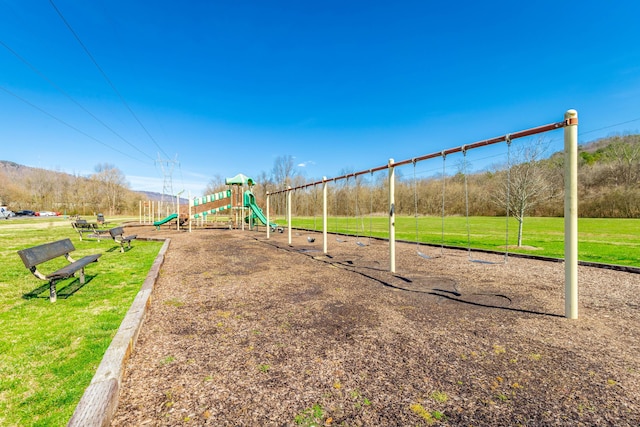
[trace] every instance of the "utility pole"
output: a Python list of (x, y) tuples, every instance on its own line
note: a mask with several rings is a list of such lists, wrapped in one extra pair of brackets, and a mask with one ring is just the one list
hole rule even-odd
[(179, 163), (177, 159), (177, 154), (174, 159), (170, 160), (161, 159), (159, 152), (157, 161), (156, 159), (156, 164), (159, 164), (163, 174), (163, 188), (161, 196), (159, 212), (160, 217), (169, 213), (161, 211), (165, 206), (165, 197), (168, 197), (168, 202), (166, 203), (172, 204), (173, 193), (172, 178), (172, 174), (175, 167)]

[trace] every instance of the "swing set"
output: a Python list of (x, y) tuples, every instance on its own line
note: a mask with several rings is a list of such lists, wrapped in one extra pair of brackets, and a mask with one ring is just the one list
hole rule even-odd
[[(362, 211), (361, 189), (357, 178), (361, 175), (388, 170), (388, 215), (389, 271), (395, 274), (395, 215), (396, 211), (395, 196), (395, 167), (413, 164), (414, 170), (413, 180), (416, 247), (416, 254), (423, 259), (437, 258), (445, 256), (446, 172), (447, 156), (457, 152), (463, 154), (464, 198), (467, 238), (467, 253), (469, 262), (485, 264), (496, 264), (473, 256), (471, 245), (471, 230), (467, 160), (467, 153), (471, 150), (503, 142), (507, 144), (507, 177), (505, 247), (503, 263), (507, 262), (509, 249), (510, 185), (510, 145), (513, 140), (564, 128), (565, 160), (565, 281), (566, 296), (565, 311), (568, 318), (577, 318), (577, 128), (578, 120), (576, 110), (568, 110), (561, 121), (540, 126), (413, 158), (397, 162), (391, 159), (385, 165), (328, 179), (324, 177), (321, 181), (306, 184), (300, 187), (284, 189), (267, 194), (267, 204), (270, 196), (286, 193), (287, 199), (287, 221), (289, 230), (288, 238), (291, 245), (291, 193), (298, 188), (322, 185), (323, 252), (328, 254), (327, 199), (328, 188), (331, 181), (334, 185), (344, 179), (343, 194), (347, 192), (350, 178), (355, 179), (355, 215), (356, 219), (355, 238), (357, 246), (366, 248), (371, 242), (373, 205), (372, 192), (370, 187), (369, 214), (369, 237), (366, 244), (360, 237), (364, 227), (364, 215)], [(442, 169), (440, 251), (439, 255), (431, 256), (424, 251), (420, 236), (418, 201), (418, 181), (415, 169), (417, 162), (442, 157)], [(341, 237), (349, 235), (349, 203), (345, 205), (345, 233), (339, 234), (339, 216), (338, 191), (334, 191), (334, 213), (336, 242), (345, 244), (349, 239)], [(361, 227), (357, 228), (359, 218)], [(266, 236), (269, 238), (269, 228)]]
[(419, 223), (418, 218), (419, 214), (418, 209), (418, 183), (416, 173), (416, 160), (412, 158), (413, 168), (413, 177), (414, 199), (415, 234), (416, 250), (417, 255), (425, 259), (439, 258), (444, 256), (445, 238), (445, 211), (446, 167), (446, 155), (443, 151), (441, 154), (443, 160), (442, 164), (441, 183), (442, 181), (441, 202), (441, 236), (440, 253), (436, 256), (430, 256), (422, 251), (420, 242)]

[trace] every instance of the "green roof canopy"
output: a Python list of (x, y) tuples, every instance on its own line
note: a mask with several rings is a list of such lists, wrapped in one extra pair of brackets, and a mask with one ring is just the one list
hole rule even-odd
[(231, 178), (226, 178), (225, 180), (225, 184), (228, 185), (247, 185), (252, 186), (254, 185), (254, 181), (253, 179), (248, 177), (241, 173)]

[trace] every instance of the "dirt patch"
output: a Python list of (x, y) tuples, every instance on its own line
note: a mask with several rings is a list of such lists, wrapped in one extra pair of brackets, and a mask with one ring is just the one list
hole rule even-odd
[[(441, 424), (454, 425), (640, 425), (640, 275), (580, 266), (580, 320), (564, 319), (564, 275), (563, 264), (512, 258), (505, 264), (470, 263), (466, 253), (446, 249), (443, 257), (425, 259), (416, 255), (415, 246), (398, 244), (396, 274), (388, 272), (388, 245), (374, 240), (366, 247), (331, 240), (329, 255), (322, 254), (321, 234), (312, 245), (305, 236), (296, 236), (291, 247), (283, 234), (276, 233), (267, 242), (265, 233), (202, 229), (193, 233), (137, 230), (138, 235), (165, 235), (173, 238), (136, 348), (129, 362), (113, 426), (185, 424), (227, 426), (341, 425), (394, 426)], [(481, 259), (502, 261), (502, 257), (479, 253)]]

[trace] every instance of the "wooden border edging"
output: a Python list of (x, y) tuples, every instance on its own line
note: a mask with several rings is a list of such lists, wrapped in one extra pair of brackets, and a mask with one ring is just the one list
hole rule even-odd
[(137, 240), (160, 240), (164, 242), (141, 288), (124, 318), (117, 332), (105, 353), (90, 384), (86, 389), (75, 410), (67, 426), (72, 427), (104, 427), (109, 426), (118, 405), (120, 387), (124, 371), (125, 364), (132, 352), (145, 317), (154, 285), (157, 279), (170, 243), (170, 239), (141, 238)]

